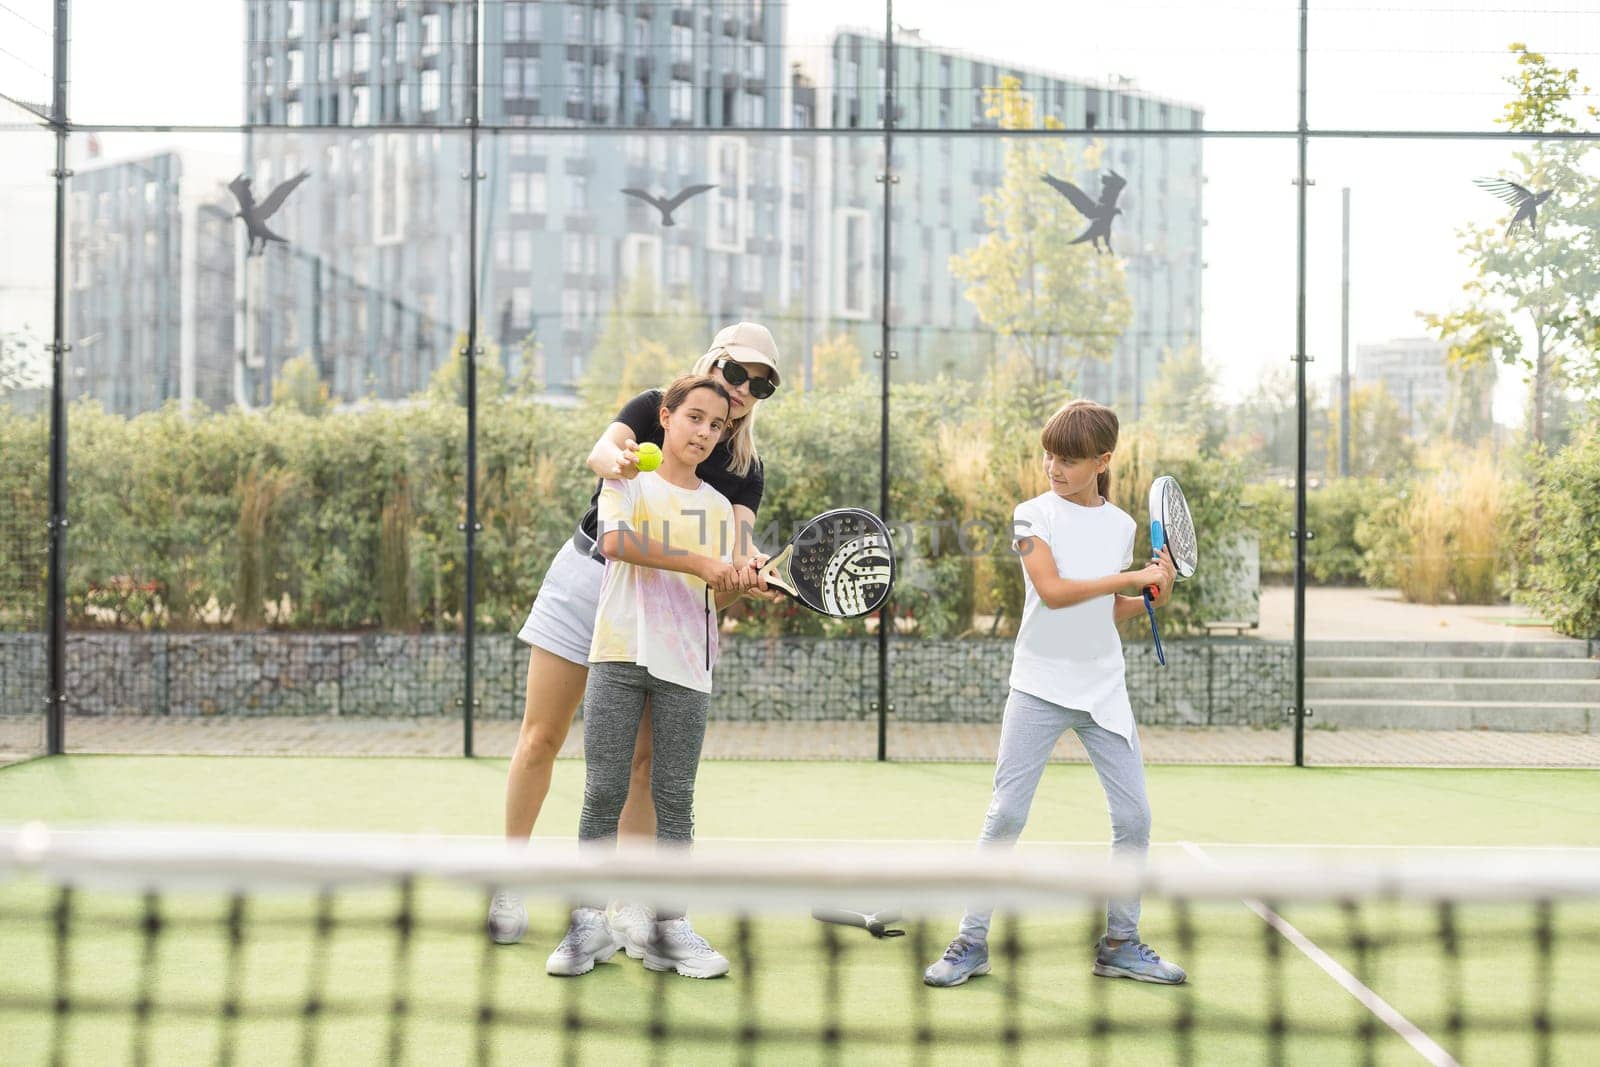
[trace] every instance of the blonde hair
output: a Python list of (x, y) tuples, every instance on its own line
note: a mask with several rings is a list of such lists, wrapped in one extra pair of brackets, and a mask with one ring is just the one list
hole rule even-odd
[[(741, 477), (746, 477), (759, 458), (754, 429), (755, 412), (761, 401), (752, 396), (748, 412), (740, 418), (731, 419), (725, 432), (730, 454), (729, 471)], [(719, 346), (711, 349), (698, 358), (691, 369), (691, 374), (699, 376), (710, 375), (715, 362), (722, 358), (733, 358), (727, 349)]]
[[(1115, 450), (1119, 435), (1119, 419), (1110, 408), (1087, 399), (1076, 399), (1065, 404), (1050, 417), (1041, 434), (1041, 442), (1044, 449), (1053, 455), (1068, 460), (1093, 459)], [(1097, 475), (1097, 490), (1100, 496), (1109, 498), (1110, 468)]]

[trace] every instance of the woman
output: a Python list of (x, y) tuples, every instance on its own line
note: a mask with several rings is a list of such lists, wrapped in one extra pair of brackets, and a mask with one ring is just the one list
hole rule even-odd
[[(596, 609), (604, 567), (595, 547), (598, 486), (574, 537), (557, 552), (519, 637), (531, 646), (524, 717), (510, 767), (506, 793), (505, 830), (508, 840), (527, 841), (549, 789), (554, 764), (585, 691)], [(757, 323), (740, 322), (720, 330), (708, 351), (695, 362), (691, 373), (713, 377), (730, 395), (729, 421), (715, 450), (697, 467), (697, 475), (731, 502), (737, 531), (752, 531), (765, 486), (754, 433), (755, 409), (779, 384), (778, 353), (770, 331)], [(638, 474), (638, 445), (648, 442), (662, 444), (661, 390), (651, 389), (633, 398), (596, 442), (587, 464), (598, 477), (632, 479)], [(628, 799), (620, 817), (622, 836), (653, 837), (656, 818), (650, 795), (651, 721), (647, 707), (637, 735)], [(492, 939), (501, 944), (517, 943), (527, 931), (527, 914), (520, 897), (501, 890), (491, 900), (488, 923)], [(778, 600), (754, 574), (767, 560), (745, 534), (732, 549), (738, 581), (722, 579), (711, 586), (718, 593), (748, 589)], [(642, 908), (626, 907), (611, 917), (620, 935), (654, 920)]]

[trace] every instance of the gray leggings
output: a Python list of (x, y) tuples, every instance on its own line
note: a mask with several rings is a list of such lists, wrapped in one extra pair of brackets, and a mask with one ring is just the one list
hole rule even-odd
[[(1005, 708), (992, 797), (980, 840), (980, 848), (1012, 846), (1022, 832), (1038, 785), (1055, 744), (1067, 728), (1075, 730), (1093, 764), (1107, 799), (1112, 829), (1113, 855), (1142, 863), (1148, 851), (1151, 820), (1137, 730), (1127, 739), (1098, 725), (1087, 712), (1070, 709), (1012, 689)], [(1139, 897), (1109, 901), (1107, 911), (1107, 933), (1110, 938), (1136, 940), (1140, 913)], [(976, 939), (987, 939), (991, 912), (972, 910), (961, 920), (960, 933)]]
[[(610, 842), (616, 838), (620, 815), (628, 794), (636, 740), (647, 697), (651, 706), (652, 728), (651, 794), (656, 808), (657, 841), (687, 847), (693, 840), (693, 797), (707, 720), (709, 694), (655, 678), (644, 668), (632, 663), (604, 662), (590, 664), (584, 703), (585, 791), (579, 830), (579, 842)], [(677, 918), (683, 913), (658, 902), (658, 918)]]

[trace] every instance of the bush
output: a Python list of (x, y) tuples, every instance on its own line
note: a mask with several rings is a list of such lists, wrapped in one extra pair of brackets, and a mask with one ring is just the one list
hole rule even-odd
[(1497, 603), (1503, 598), (1510, 584), (1504, 580), (1509, 526), (1505, 480), (1491, 453), (1481, 451), (1455, 464), (1419, 477), (1397, 493), (1382, 499), (1371, 513), (1357, 523), (1356, 536), (1362, 550), (1361, 573), (1370, 586), (1397, 587), (1408, 601), (1436, 604), (1447, 600), (1470, 604)]
[[(363, 630), (455, 630), (463, 624), (466, 416), (453, 389), (433, 389), (405, 403), (331, 412), (296, 404), (184, 416), (176, 405), (126, 420), (85, 401), (71, 408), (68, 623), (75, 628)], [(980, 388), (944, 379), (895, 387), (890, 434), (889, 515), (900, 529), (896, 629), (930, 637), (1013, 630), (1020, 616), (1024, 577), (1008, 540), (1014, 505), (1044, 490), (1037, 435), (1061, 395), (996, 376)], [(571, 533), (594, 485), (583, 458), (613, 413), (609, 407), (558, 408), (488, 389), (478, 414), (477, 616), (480, 626), (511, 631), (522, 621), (551, 558)], [(880, 385), (871, 377), (807, 394), (787, 390), (763, 407), (757, 436), (767, 464), (767, 491), (758, 524), (762, 547), (775, 550), (807, 518), (832, 506), (880, 507)], [(1140, 522), (1136, 561), (1148, 555), (1145, 493), (1156, 472), (1178, 475), (1209, 543), (1218, 543), (1256, 518), (1242, 505), (1239, 469), (1230, 461), (1198, 458), (1196, 443), (1126, 428), (1113, 468), (1114, 499)], [(43, 598), (46, 429), (41, 419), (0, 412), (7, 461), (0, 469), (0, 507), (17, 518), (0, 544), (0, 582)], [(758, 633), (861, 634), (864, 621), (837, 622), (785, 605), (745, 604), (733, 610), (737, 625)], [(1177, 632), (1209, 617), (1218, 577), (1204, 571), (1180, 587), (1170, 626)], [(16, 628), (38, 625), (31, 608), (0, 617), (0, 625)]]
[(1587, 638), (1600, 637), (1600, 541), (1594, 532), (1600, 528), (1600, 433), (1592, 427), (1553, 457), (1536, 461), (1537, 487), (1533, 496), (1537, 510), (1531, 526), (1532, 545), (1525, 589), (1519, 590), (1519, 599), (1550, 619), (1558, 633)]

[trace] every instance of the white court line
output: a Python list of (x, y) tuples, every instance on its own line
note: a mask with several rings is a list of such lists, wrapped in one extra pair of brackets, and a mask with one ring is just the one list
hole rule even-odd
[[(1460, 1067), (1459, 1062), (1441, 1046), (1276, 912), (1259, 900), (1243, 899), (1242, 903), (1281, 935), (1404, 1040), (1428, 1062), (1436, 1067)], [(1182, 846), (1190, 855), (1213, 867), (1219, 866), (1202, 848), (1189, 842), (1181, 842)]]

